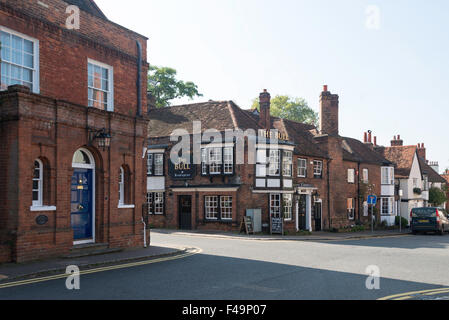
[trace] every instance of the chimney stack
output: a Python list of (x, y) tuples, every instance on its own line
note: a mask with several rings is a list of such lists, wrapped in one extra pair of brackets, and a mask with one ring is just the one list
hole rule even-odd
[(328, 90), (328, 86), (324, 84), (323, 89), (320, 98), (320, 133), (329, 135), (338, 136), (339, 132), (339, 96), (331, 94)]
[(259, 125), (265, 129), (268, 130), (272, 129), (271, 128), (271, 118), (270, 113), (271, 97), (269, 93), (268, 93), (266, 89), (264, 89), (264, 90), (261, 94), (260, 92), (259, 101), (260, 108), (259, 121)]
[(392, 141), (391, 140), (391, 145), (392, 147), (397, 146), (403, 146), (403, 139), (402, 141), (399, 134), (397, 137), (395, 135), (394, 137)]
[(424, 145), (424, 143), (420, 143), (422, 144), (418, 144), (417, 153), (418, 151), (418, 156), (424, 160), (427, 161), (426, 154), (426, 149)]

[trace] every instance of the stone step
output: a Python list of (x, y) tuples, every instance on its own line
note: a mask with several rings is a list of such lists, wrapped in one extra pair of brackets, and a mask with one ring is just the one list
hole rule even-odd
[(103, 249), (90, 250), (86, 250), (74, 251), (67, 255), (63, 256), (63, 258), (68, 259), (78, 258), (92, 256), (104, 255), (123, 251), (123, 249), (117, 248), (101, 248)]
[(85, 244), (75, 245), (72, 247), (70, 251), (73, 252), (89, 251), (93, 251), (102, 249), (106, 249), (110, 246), (109, 245), (108, 243), (88, 243), (90, 244)]

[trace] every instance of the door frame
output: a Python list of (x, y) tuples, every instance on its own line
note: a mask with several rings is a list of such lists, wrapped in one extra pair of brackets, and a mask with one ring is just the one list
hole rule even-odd
[[(193, 214), (193, 196), (191, 195), (179, 195), (178, 198), (178, 226), (179, 230), (192, 230), (193, 228), (192, 220)], [(182, 209), (181, 202), (182, 198), (190, 198), (190, 216), (189, 223), (190, 229), (181, 229), (181, 213)]]
[(320, 223), (320, 231), (324, 230), (323, 229), (323, 203), (322, 199), (319, 199), (314, 202), (314, 206), (316, 206), (318, 203), (320, 206), (320, 216), (321, 214)]
[(72, 168), (76, 170), (77, 169), (86, 169), (92, 171), (92, 185), (91, 189), (92, 197), (92, 239), (76, 241), (73, 241), (73, 245), (77, 245), (95, 243), (96, 239), (96, 235), (95, 230), (96, 230), (95, 219), (96, 216), (95, 211), (95, 184), (96, 186), (95, 179), (95, 161), (90, 151), (84, 148), (79, 148), (74, 152), (80, 151), (84, 152), (89, 158), (91, 164), (84, 164), (72, 163)]

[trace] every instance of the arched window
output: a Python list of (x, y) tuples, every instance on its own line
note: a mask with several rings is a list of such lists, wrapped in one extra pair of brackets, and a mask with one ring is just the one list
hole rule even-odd
[(125, 204), (125, 171), (123, 167), (120, 167), (119, 176), (119, 206)]
[(32, 206), (35, 207), (42, 207), (43, 205), (43, 164), (41, 160), (37, 159), (34, 162), (33, 180), (32, 191)]

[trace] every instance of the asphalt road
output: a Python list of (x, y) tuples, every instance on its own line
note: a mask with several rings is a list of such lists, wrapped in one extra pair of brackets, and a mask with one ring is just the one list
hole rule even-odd
[[(445, 288), (449, 288), (449, 236), (425, 235), (332, 242), (270, 241), (208, 238), (152, 233), (153, 245), (184, 245), (201, 248), (203, 252), (186, 258), (116, 270), (81, 275), (80, 290), (66, 290), (65, 278), (21, 286), (0, 289), (0, 299), (157, 299), (206, 300), (237, 299), (248, 300), (283, 299), (375, 299), (409, 292)], [(368, 266), (376, 266), (380, 273), (380, 289), (368, 290), (366, 286)], [(400, 296), (408, 299), (422, 297), (416, 294)], [(437, 296), (447, 298), (448, 293)], [(428, 300), (432, 295), (424, 295)]]

